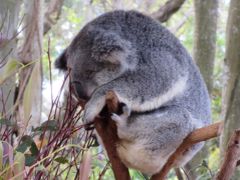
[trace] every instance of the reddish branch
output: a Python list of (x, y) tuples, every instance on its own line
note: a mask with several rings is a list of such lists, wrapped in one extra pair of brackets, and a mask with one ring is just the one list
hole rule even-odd
[(127, 167), (123, 164), (118, 156), (116, 149), (117, 144), (119, 141), (119, 139), (117, 135), (117, 128), (115, 123), (111, 120), (110, 115), (113, 112), (117, 112), (119, 107), (119, 102), (117, 98), (117, 97), (113, 91), (109, 91), (106, 96), (107, 106), (107, 116), (104, 118), (96, 118), (95, 121), (95, 127), (98, 133), (101, 138), (108, 155), (114, 174), (116, 180), (130, 180), (130, 176)]
[(239, 159), (240, 155), (240, 128), (239, 130), (235, 130), (235, 131), (231, 137), (228, 144), (227, 151), (226, 149), (224, 160), (219, 172), (216, 176), (216, 180), (230, 180), (230, 179), (234, 172), (236, 167), (238, 164)]

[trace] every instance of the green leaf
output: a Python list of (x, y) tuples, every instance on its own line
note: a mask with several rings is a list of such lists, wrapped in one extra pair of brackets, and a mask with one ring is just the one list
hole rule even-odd
[(29, 123), (28, 121), (31, 116), (32, 118), (37, 120), (40, 119), (41, 112), (40, 114), (40, 107), (39, 103), (35, 103), (40, 99), (41, 89), (42, 76), (41, 73), (41, 65), (40, 61), (34, 61), (30, 63), (29, 62), (28, 66), (32, 65), (33, 67), (30, 77), (25, 89), (23, 97), (23, 103), (24, 117), (23, 117), (25, 122), (23, 123), (27, 124)]
[(39, 151), (34, 141), (31, 136), (26, 135), (22, 137), (19, 145), (17, 146), (16, 151), (24, 153), (24, 151), (25, 153), (27, 149), (30, 148), (31, 155), (35, 155), (34, 156), (38, 155)]
[(10, 120), (6, 119), (0, 119), (0, 123), (1, 125), (12, 126), (16, 126), (16, 123)]
[(39, 154), (39, 151), (34, 141), (33, 143), (31, 143), (30, 151), (32, 155), (36, 155), (35, 156)]
[(17, 146), (16, 151), (24, 153), (27, 149), (27, 148), (31, 146), (31, 144), (33, 141), (31, 137), (27, 135), (26, 135), (22, 137), (20, 141), (20, 144)]
[[(24, 171), (25, 165), (25, 157), (23, 153), (18, 152), (15, 154), (14, 163), (14, 173), (15, 175), (23, 171)], [(18, 176), (18, 179), (24, 179), (23, 175), (19, 175), (21, 176)]]
[(69, 162), (68, 159), (67, 159), (64, 157), (57, 157), (57, 158), (53, 160), (59, 163), (64, 164), (65, 164)]
[(34, 164), (36, 161), (37, 157), (35, 156), (33, 156), (29, 154), (25, 154), (25, 164), (26, 166), (30, 166)]
[(19, 66), (20, 65), (22, 64), (18, 61), (13, 59), (10, 60), (9, 59), (7, 63), (0, 71), (0, 84), (4, 83), (5, 80), (14, 74), (17, 70)]
[(54, 131), (58, 130), (59, 126), (58, 128), (58, 122), (54, 120), (51, 120), (47, 121), (41, 124), (41, 126), (33, 129), (33, 131)]

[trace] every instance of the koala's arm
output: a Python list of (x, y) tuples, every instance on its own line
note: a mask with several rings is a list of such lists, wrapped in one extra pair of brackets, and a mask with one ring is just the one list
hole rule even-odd
[(134, 71), (129, 71), (123, 74), (116, 79), (96, 89), (93, 93), (90, 99), (87, 103), (85, 107), (85, 113), (83, 119), (85, 123), (91, 122), (101, 111), (105, 104), (105, 96), (108, 90), (112, 90), (118, 95), (119, 101), (125, 103), (132, 111), (143, 112), (152, 110), (160, 107), (164, 104), (170, 101), (174, 98), (182, 94), (187, 86), (187, 82), (188, 76), (187, 72), (183, 73), (177, 73), (175, 69), (171, 68), (166, 71), (159, 69), (153, 68), (152, 70), (144, 69), (149, 67), (143, 67)]

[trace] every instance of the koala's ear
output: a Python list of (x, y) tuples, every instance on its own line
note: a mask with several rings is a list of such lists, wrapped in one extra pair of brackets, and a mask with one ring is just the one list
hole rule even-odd
[(132, 48), (131, 49), (131, 44), (129, 41), (125, 40), (118, 35), (114, 33), (104, 32), (97, 34), (93, 42), (92, 51), (92, 55), (94, 58), (95, 59), (100, 62), (107, 62), (115, 64), (126, 64), (127, 59), (129, 52)]
[(67, 71), (67, 61), (66, 50), (64, 50), (59, 57), (55, 60), (54, 64), (56, 68), (61, 69), (59, 70)]

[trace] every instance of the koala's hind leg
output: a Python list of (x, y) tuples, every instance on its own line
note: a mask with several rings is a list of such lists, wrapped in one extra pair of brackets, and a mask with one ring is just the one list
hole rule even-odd
[[(176, 149), (182, 142), (185, 137), (193, 130), (199, 126), (192, 117), (190, 113), (186, 109), (176, 106), (167, 106), (154, 111), (142, 113), (136, 113), (132, 112), (130, 116), (126, 119), (117, 118), (117, 122), (122, 122), (117, 124), (119, 137), (124, 141), (121, 147), (120, 145), (118, 151), (121, 157), (132, 167), (148, 174), (153, 174), (159, 171), (166, 162), (169, 157)], [(191, 159), (202, 146), (202, 144), (197, 144), (184, 153), (181, 159), (177, 162), (176, 166), (181, 166)], [(141, 160), (140, 156), (135, 152), (138, 151), (143, 157)], [(142, 167), (141, 164), (145, 164)]]

